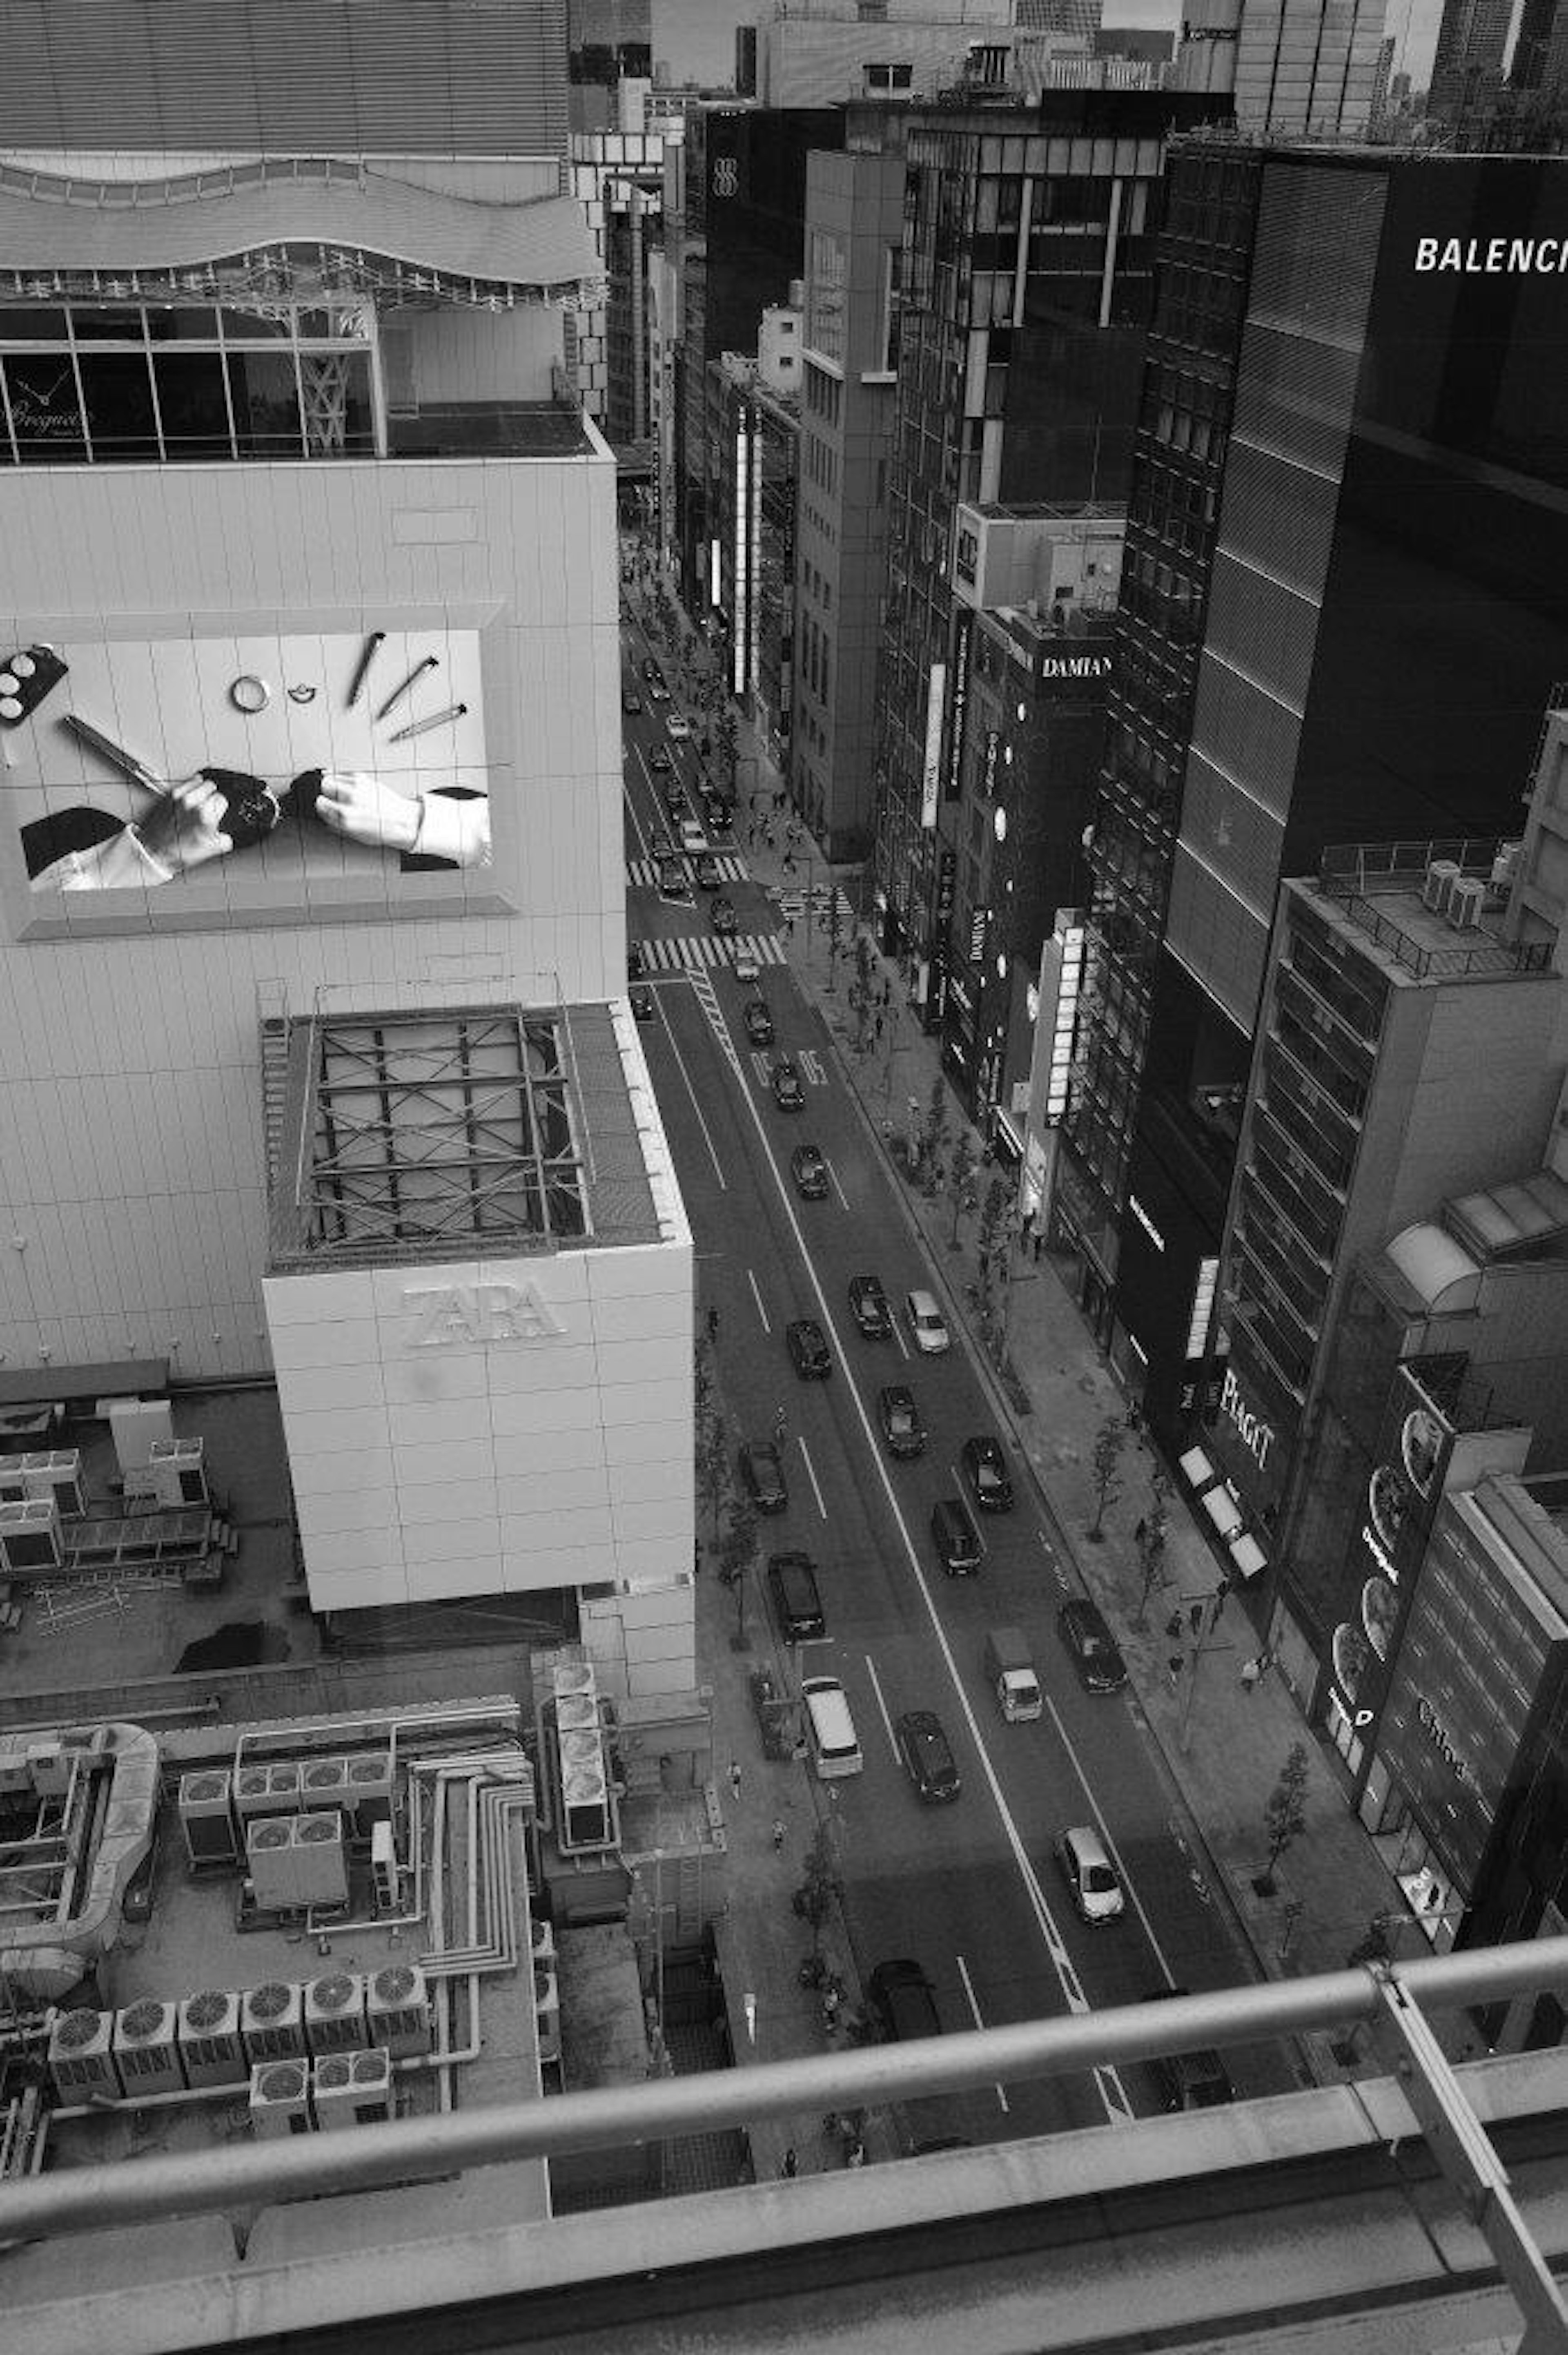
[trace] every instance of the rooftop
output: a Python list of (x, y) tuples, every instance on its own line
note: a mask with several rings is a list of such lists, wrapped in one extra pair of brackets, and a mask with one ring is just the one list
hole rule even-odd
[(1297, 887), (1319, 899), (1395, 982), (1440, 983), (1544, 974), (1551, 969), (1552, 943), (1510, 940), (1504, 931), (1511, 871), (1510, 847), (1490, 840), (1434, 840), (1424, 842), (1329, 847), (1322, 853), (1317, 884), (1301, 880)]

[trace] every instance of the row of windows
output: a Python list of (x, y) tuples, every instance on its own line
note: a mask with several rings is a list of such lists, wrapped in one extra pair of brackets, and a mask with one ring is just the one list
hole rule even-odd
[(807, 361), (804, 373), (803, 405), (808, 415), (820, 416), (836, 428), (842, 421), (843, 386), (840, 380)]
[(813, 434), (805, 436), (804, 450), (804, 479), (832, 496), (836, 492), (838, 485), (838, 454), (832, 447)]
[(831, 611), (832, 603), (832, 581), (808, 559), (803, 559), (801, 565), (802, 588), (805, 595), (826, 611)]
[(154, 351), (80, 349), (49, 354), (0, 352), (0, 456), (19, 464), (110, 463), (374, 454), (376, 445), (369, 356), (363, 352), (307, 353), (294, 348), (224, 352), (161, 348)]

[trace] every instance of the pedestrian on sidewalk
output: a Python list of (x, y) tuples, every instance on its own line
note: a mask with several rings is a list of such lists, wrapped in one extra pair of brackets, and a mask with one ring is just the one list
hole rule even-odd
[(1256, 1657), (1250, 1657), (1244, 1663), (1240, 1672), (1240, 1683), (1245, 1692), (1250, 1696), (1259, 1681), (1262, 1672), (1259, 1661)]
[(734, 1800), (738, 1802), (742, 1785), (742, 1771), (738, 1761), (732, 1756), (728, 1771), (728, 1778)]
[(785, 2152), (781, 2170), (782, 2177), (787, 2179), (796, 2179), (799, 2170), (797, 2153), (793, 2147), (788, 2147)]
[(787, 1827), (782, 1817), (775, 1817), (772, 1828), (772, 1843), (775, 1853), (781, 1853), (787, 1836)]
[(1033, 1237), (1033, 1257), (1035, 1263), (1039, 1262), (1044, 1239), (1042, 1231), (1037, 1229)]
[(784, 920), (785, 924), (786, 937), (788, 941), (792, 941), (795, 929), (795, 920), (793, 916), (787, 913)]
[(716, 1306), (710, 1306), (706, 1316), (707, 1337), (711, 1344), (716, 1344), (719, 1336), (720, 1325), (720, 1316)]
[(788, 1421), (785, 1410), (781, 1404), (777, 1408), (773, 1427), (773, 1433), (775, 1444), (781, 1446), (786, 1443), (788, 1436)]

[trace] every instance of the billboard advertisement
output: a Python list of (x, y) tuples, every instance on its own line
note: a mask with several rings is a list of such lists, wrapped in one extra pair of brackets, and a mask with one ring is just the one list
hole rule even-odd
[(399, 901), (483, 899), (493, 861), (491, 758), (486, 745), (485, 616), (440, 612), (301, 616), (316, 625), (279, 628), (280, 616), (226, 616), (204, 629), (199, 616), (74, 624), (44, 618), (0, 657), (0, 844), (16, 930), (27, 936), (224, 922), (291, 922), (329, 911), (397, 913)]
[(941, 775), (941, 761), (947, 666), (944, 663), (932, 664), (929, 674), (922, 776), (921, 827), (926, 831), (936, 830), (938, 795)]

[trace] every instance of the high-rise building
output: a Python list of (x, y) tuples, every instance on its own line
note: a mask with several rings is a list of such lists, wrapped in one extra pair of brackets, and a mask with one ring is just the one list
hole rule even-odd
[(1237, 150), (1196, 141), (1176, 158), (1132, 491), (1110, 724), (1092, 853), (1095, 946), (1058, 1197), (1058, 1236), (1076, 1260), (1083, 1300), (1119, 1369), (1168, 1433), (1200, 1409), (1218, 1258), (1280, 876), (1312, 868), (1328, 844), (1500, 835), (1516, 821), (1520, 786), (1563, 654), (1550, 585), (1568, 563), (1567, 463), (1550, 392), (1568, 363), (1555, 264), (1568, 215), (1568, 169), (1553, 161)]
[(888, 490), (886, 607), (877, 687), (874, 905), (885, 941), (905, 954), (926, 1025), (944, 1022), (953, 908), (941, 880), (959, 853), (959, 766), (953, 754), (954, 689), (965, 658), (952, 578), (957, 509), (1033, 500), (1066, 506), (1120, 498), (1145, 328), (1152, 305), (1154, 241), (1167, 138), (1173, 124), (1203, 120), (1209, 101), (1150, 93), (1049, 91), (1033, 106), (993, 104), (915, 113), (907, 129), (908, 197), (902, 268), (897, 400)]
[(1428, 112), (1440, 117), (1467, 113), (1484, 105), (1501, 88), (1505, 55), (1513, 12), (1511, 0), (1444, 0), (1428, 91)]
[(1335, 139), (1364, 137), (1371, 118), (1385, 12), (1382, 0), (1192, 0), (1183, 10), (1174, 72), (1175, 87), (1231, 96), (1238, 127), (1245, 133)]
[[(777, 0), (760, 11), (756, 34), (758, 95), (769, 107), (819, 105), (859, 98), (892, 97), (928, 102), (940, 89), (960, 83), (971, 53), (994, 44), (1007, 48), (1039, 49), (1040, 39), (1013, 35), (1012, 0), (895, 0), (872, 16), (857, 6), (856, 0), (815, 0), (808, 10)], [(1083, 36), (1097, 27), (1099, 0), (1085, 0), (1093, 17)]]

